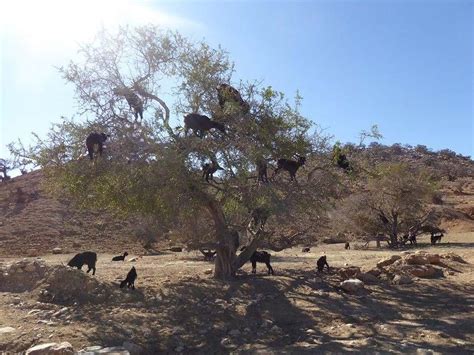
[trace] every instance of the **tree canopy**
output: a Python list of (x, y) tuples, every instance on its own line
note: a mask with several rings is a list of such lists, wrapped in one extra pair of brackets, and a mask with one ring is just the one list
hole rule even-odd
[[(292, 224), (291, 216), (296, 213), (308, 216), (311, 223), (317, 223), (331, 196), (335, 182), (324, 178), (325, 170), (305, 175), (292, 183), (284, 171), (267, 183), (257, 182), (257, 161), (264, 161), (275, 169), (278, 158), (296, 159), (303, 155), (309, 160), (329, 151), (325, 139), (312, 128), (312, 122), (300, 114), (301, 98), (298, 93), (291, 104), (284, 94), (260, 83), (239, 81), (235, 85), (249, 109), (243, 110), (238, 102), (219, 103), (216, 89), (220, 84), (233, 82), (234, 66), (226, 51), (219, 47), (213, 48), (204, 42), (193, 43), (176, 32), (163, 31), (153, 25), (135, 28), (123, 27), (117, 32), (102, 30), (93, 41), (80, 47), (78, 58), (59, 70), (64, 79), (74, 87), (78, 111), (76, 117), (55, 124), (45, 139), (37, 137), (37, 143), (25, 151), (23, 147), (11, 147), (19, 155), (26, 156), (45, 171), (51, 190), (65, 194), (84, 207), (113, 209), (129, 215), (137, 214), (151, 218), (164, 230), (171, 229), (181, 222), (208, 217), (212, 222), (213, 233), (218, 245), (215, 274), (219, 278), (229, 278), (250, 257), (264, 233), (263, 227), (248, 231), (254, 237), (248, 248), (236, 258), (237, 231), (247, 226), (254, 209), (265, 210), (276, 223)], [(183, 116), (189, 113), (204, 114), (225, 127), (226, 134), (211, 129), (201, 138), (183, 133)], [(85, 157), (85, 138), (92, 132), (104, 132), (110, 135), (103, 156), (91, 162)], [(202, 179), (202, 166), (215, 161), (222, 170), (217, 170), (215, 179), (208, 182)], [(139, 117), (132, 107), (139, 99), (143, 107), (143, 118)], [(288, 222), (280, 222), (283, 215)]]

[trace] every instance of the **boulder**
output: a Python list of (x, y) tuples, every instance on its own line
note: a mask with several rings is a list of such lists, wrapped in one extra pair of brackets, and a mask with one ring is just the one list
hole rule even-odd
[(410, 274), (416, 277), (425, 278), (429, 278), (433, 277), (440, 276), (442, 275), (442, 271), (430, 265), (406, 265), (402, 267), (399, 269), (405, 273), (406, 273)]
[(27, 350), (25, 354), (28, 355), (63, 355), (74, 354), (74, 350), (72, 346), (69, 342), (64, 342), (60, 343), (50, 343), (40, 344), (32, 347)]
[(404, 262), (409, 265), (423, 265), (428, 264), (430, 263), (427, 257), (427, 254), (423, 253), (424, 254), (418, 253), (414, 253), (416, 254), (409, 255), (404, 258)]
[(408, 284), (413, 283), (413, 279), (410, 277), (406, 275), (395, 275), (395, 276), (392, 281), (395, 284), (401, 285), (404, 284)]
[(144, 352), (144, 349), (140, 346), (136, 344), (131, 342), (125, 341), (122, 345), (123, 348), (130, 352), (131, 355), (138, 355)]
[(456, 262), (463, 263), (467, 263), (463, 258), (458, 255), (454, 253), (450, 252), (451, 253), (444, 254), (440, 256), (444, 259), (448, 259)]
[(396, 261), (402, 258), (398, 255), (392, 255), (391, 257), (383, 259), (377, 263), (377, 267), (379, 268), (383, 268), (384, 267), (392, 264)]
[(357, 293), (363, 290), (364, 290), (364, 284), (365, 283), (360, 280), (356, 279), (349, 279), (340, 283), (340, 287), (344, 290), (350, 293)]
[(373, 268), (373, 269), (368, 270), (366, 273), (370, 274), (376, 277), (381, 276), (379, 275), (383, 272), (381, 270), (377, 268)]
[(359, 267), (352, 266), (350, 267), (345, 267), (338, 269), (337, 273), (343, 278), (345, 279), (354, 278), (358, 276), (361, 272)]
[(442, 264), (440, 255), (438, 254), (428, 254), (427, 253), (426, 258), (430, 264), (433, 264), (438, 265)]
[(54, 254), (62, 254), (63, 250), (62, 252), (62, 248), (57, 247), (53, 249), (52, 252)]
[(378, 277), (370, 273), (366, 272), (361, 272), (355, 277), (358, 279), (364, 282), (365, 283), (379, 283), (380, 279), (379, 281)]

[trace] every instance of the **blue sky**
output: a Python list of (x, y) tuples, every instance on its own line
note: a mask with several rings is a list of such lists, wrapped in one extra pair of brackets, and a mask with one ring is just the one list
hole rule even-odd
[(461, 0), (399, 1), (245, 1), (176, 1), (172, 2), (117, 0), (54, 0), (34, 1), (18, 0), (1, 5), (0, 100), (0, 157), (6, 155), (5, 144), (18, 138), (28, 141), (31, 130), (43, 136), (60, 115), (71, 116), (75, 111), (72, 88), (62, 80), (54, 67), (65, 64), (76, 56), (77, 43), (89, 39), (100, 25), (114, 27), (118, 24), (141, 24), (150, 22), (177, 29), (185, 35), (197, 40), (205, 39), (213, 45), (222, 44), (236, 64), (235, 80), (261, 80), (292, 97), (298, 88), (303, 98), (303, 113), (341, 141), (358, 141), (358, 133), (376, 123), (384, 137), (381, 143), (423, 144), (436, 150), (448, 148), (462, 154), (474, 156), (473, 75), (473, 38), (474, 2)]

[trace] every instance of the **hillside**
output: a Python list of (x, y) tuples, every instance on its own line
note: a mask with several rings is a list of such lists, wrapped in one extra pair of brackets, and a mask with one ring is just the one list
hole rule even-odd
[(72, 207), (68, 201), (53, 198), (48, 195), (41, 184), (44, 180), (41, 171), (36, 171), (20, 176), (0, 184), (0, 255), (18, 255), (33, 256), (51, 252), (52, 248), (59, 247), (71, 251), (85, 249), (100, 251), (121, 251), (126, 249), (139, 252), (141, 248), (139, 243), (129, 243), (133, 239), (132, 230), (129, 223), (109, 214), (96, 211), (80, 211)]
[[(0, 184), (0, 255), (34, 256), (50, 253), (53, 248), (61, 247), (65, 253), (88, 249), (100, 252), (119, 253), (125, 250), (142, 254), (144, 250), (135, 237), (135, 229), (133, 223), (114, 216), (109, 213), (97, 211), (80, 211), (64, 199), (56, 199), (49, 196), (42, 185), (43, 179), (41, 171), (36, 171), (12, 179)], [(383, 161), (403, 161), (410, 164), (428, 167), (432, 172), (440, 177), (441, 184), (440, 195), (433, 205), (443, 213), (442, 227), (451, 232), (474, 232), (474, 162), (468, 158), (446, 151), (434, 153), (420, 147), (408, 148), (397, 145), (389, 147), (377, 144), (362, 149), (348, 146), (349, 157), (356, 160), (366, 156), (374, 164)]]

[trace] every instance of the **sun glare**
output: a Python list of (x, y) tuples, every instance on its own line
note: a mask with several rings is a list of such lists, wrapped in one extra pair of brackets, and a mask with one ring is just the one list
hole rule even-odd
[(70, 46), (75, 46), (77, 41), (81, 42), (88, 39), (96, 33), (100, 27), (115, 27), (120, 24), (140, 24), (153, 23), (168, 27), (193, 26), (192, 22), (178, 17), (165, 14), (152, 8), (149, 2), (126, 0), (45, 0), (41, 1), (33, 0), (17, 0), (2, 3), (1, 20), (1, 28), (4, 36), (13, 37), (15, 41), (21, 41), (32, 49), (40, 50), (45, 47), (52, 45), (58, 49)]

